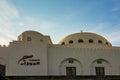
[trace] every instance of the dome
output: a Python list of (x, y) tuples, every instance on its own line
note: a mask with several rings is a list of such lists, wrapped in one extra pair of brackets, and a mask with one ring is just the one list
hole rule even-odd
[(36, 31), (28, 30), (29, 31), (25, 31), (21, 34), (31, 34), (42, 35), (42, 36), (44, 35)]
[(35, 43), (39, 42), (44, 43), (52, 44), (52, 42), (50, 38), (50, 36), (41, 34), (41, 33), (34, 31), (28, 30), (30, 31), (26, 31), (22, 33), (22, 34), (18, 36), (18, 41), (31, 42), (37, 42)]
[(111, 44), (108, 40), (101, 36), (97, 34), (88, 32), (81, 32), (79, 33), (75, 33), (67, 36), (60, 40), (58, 44), (63, 44), (61, 45), (69, 44), (71, 45), (72, 44), (76, 45), (77, 43), (77, 45), (81, 44), (79, 45), (84, 44), (101, 44), (111, 46)]
[(22, 33), (22, 34), (18, 36), (18, 41), (27, 41), (25, 40), (29, 38), (30, 39), (31, 38), (36, 39), (40, 39), (38, 38), (44, 39), (44, 37), (41, 33), (34, 31), (28, 30), (30, 31), (26, 31)]

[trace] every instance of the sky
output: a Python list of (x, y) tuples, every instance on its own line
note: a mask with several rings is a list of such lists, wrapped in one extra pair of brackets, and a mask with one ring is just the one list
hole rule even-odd
[(48, 35), (50, 36), (53, 43), (56, 44), (65, 36), (75, 33), (81, 32), (81, 31), (85, 32), (89, 32), (96, 33), (104, 37), (110, 42), (111, 42), (113, 46), (120, 46), (120, 0), (0, 0), (0, 44), (3, 45), (9, 45), (9, 42), (11, 42), (18, 39), (16, 38), (25, 31), (30, 30), (36, 31), (41, 33), (44, 35)]

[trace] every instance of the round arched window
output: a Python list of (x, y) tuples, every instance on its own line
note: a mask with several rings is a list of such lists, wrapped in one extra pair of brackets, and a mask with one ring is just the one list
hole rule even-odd
[(31, 37), (27, 37), (27, 41), (31, 41), (32, 40)]
[(106, 42), (107, 45), (110, 43)]
[(70, 39), (69, 44), (72, 44), (73, 42), (73, 40), (71, 40)]
[(100, 40), (98, 40), (98, 43), (104, 43)]
[(94, 42), (93, 39), (89, 39), (89, 43), (93, 43)]
[(65, 42), (60, 43), (63, 45), (65, 45)]
[(80, 40), (79, 38), (78, 43), (83, 43), (84, 42), (81, 38)]

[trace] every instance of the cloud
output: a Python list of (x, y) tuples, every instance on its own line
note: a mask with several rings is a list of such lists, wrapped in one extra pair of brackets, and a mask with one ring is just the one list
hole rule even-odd
[(120, 11), (120, 7), (114, 7), (113, 6), (112, 11)]
[(18, 26), (21, 27), (22, 31), (25, 30), (31, 29), (35, 30), (39, 31), (37, 30), (44, 31), (48, 31), (56, 27), (57, 26), (56, 22), (47, 20), (38, 20), (32, 17), (22, 17), (20, 21), (18, 22)]
[(94, 24), (90, 26), (94, 28), (91, 29), (92, 32), (100, 32), (104, 30), (107, 26), (107, 24), (105, 23), (97, 23), (99, 24)]
[(8, 44), (9, 40), (5, 39), (4, 37), (0, 37), (0, 42), (1, 44), (0, 45), (4, 45)]
[(108, 34), (108, 35), (110, 39), (108, 39), (112, 42), (120, 42), (120, 34), (119, 36), (120, 32), (116, 31), (118, 32), (113, 32), (110, 34)]
[(15, 6), (13, 6), (10, 2), (9, 4), (8, 0), (0, 0), (0, 17), (4, 18), (5, 20), (10, 19), (18, 18), (19, 16), (18, 10), (17, 10)]
[(112, 0), (113, 4), (112, 12), (113, 11), (120, 11), (120, 4), (119, 6), (120, 0)]
[[(65, 18), (61, 20), (63, 21), (59, 21), (45, 20), (41, 19), (38, 20), (32, 17), (20, 15), (18, 9), (12, 4), (6, 0), (0, 0), (0, 44), (8, 44), (11, 40), (15, 40), (18, 35), (17, 32), (21, 33), (26, 30), (34, 30), (40, 32), (44, 34), (49, 34), (52, 38), (52, 35), (55, 36), (53, 39), (57, 39), (66, 34), (76, 31), (78, 31), (80, 27), (78, 28), (73, 27), (76, 25), (70, 25), (70, 23), (69, 22), (67, 26), (66, 24), (66, 20), (67, 21), (73, 20), (72, 19), (77, 17), (78, 15), (77, 13), (69, 14), (70, 15), (63, 17)], [(85, 25), (86, 30), (89, 31), (97, 33), (106, 37), (111, 43), (116, 44), (114, 43), (119, 42), (120, 44), (120, 40), (119, 33), (120, 35), (119, 29), (112, 29), (112, 31), (109, 30), (109, 27), (115, 28), (119, 28), (120, 24), (113, 25), (108, 23), (95, 23), (93, 24), (89, 24)], [(92, 8), (96, 6), (96, 4), (99, 4), (98, 2), (94, 2), (96, 3), (95, 5), (91, 6), (93, 4), (91, 3), (83, 8), (82, 7), (83, 12), (78, 16), (83, 16), (85, 12), (86, 15)], [(113, 10), (120, 10), (118, 9), (117, 8)], [(83, 28), (84, 30), (84, 27)], [(58, 35), (55, 35), (56, 34)]]
[[(120, 25), (118, 22), (118, 24), (116, 23), (117, 24), (107, 23), (99, 23), (95, 24), (86, 25), (90, 27), (87, 27), (87, 31), (93, 32), (98, 34), (104, 37), (114, 45), (118, 45), (118, 43), (120, 43), (120, 32), (119, 30), (120, 28), (119, 29)], [(110, 28), (110, 29), (109, 30), (109, 28)], [(120, 45), (120, 44), (119, 44), (119, 45)]]
[(11, 40), (15, 40), (19, 34), (23, 32), (23, 31), (30, 30), (35, 30), (39, 32), (40, 31), (45, 32), (43, 33), (49, 32), (49, 30), (53, 29), (56, 25), (57, 24), (53, 21), (46, 20), (42, 21), (44, 20), (38, 20), (32, 17), (20, 15), (19, 12), (19, 10), (11, 3), (7, 0), (0, 0), (0, 45), (4, 45), (4, 44), (8, 45)]
[(118, 30), (117, 32), (113, 32), (108, 34), (107, 36), (106, 34), (106, 39), (107, 37), (108, 41), (110, 41), (113, 46), (117, 46), (118, 45), (119, 47), (120, 43), (120, 35), (119, 37), (120, 32)]
[(114, 43), (112, 44), (120, 43), (120, 33), (119, 28), (120, 30), (119, 26), (120, 28), (120, 24), (117, 24), (112, 27), (116, 28), (114, 29), (110, 32), (107, 34), (106, 33), (106, 38), (107, 36), (108, 40), (110, 40), (110, 42)]
[(11, 28), (14, 28), (13, 25), (14, 27), (14, 23), (13, 20), (19, 17), (19, 13), (15, 6), (13, 6), (10, 2), (9, 4), (8, 0), (0, 0), (0, 44), (4, 45), (2, 44), (8, 44), (9, 43), (8, 40), (10, 40), (16, 37), (14, 36), (13, 32), (14, 33), (13, 31), (15, 30)]
[(41, 23), (40, 21), (40, 25), (44, 30), (48, 30), (54, 28), (57, 24), (55, 22), (49, 21), (42, 21)]
[(120, 0), (111, 0), (114, 2), (118, 2)]

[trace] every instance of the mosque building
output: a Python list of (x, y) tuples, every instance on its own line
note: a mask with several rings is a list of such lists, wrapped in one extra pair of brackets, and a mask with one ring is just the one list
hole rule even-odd
[(15, 41), (10, 42), (9, 46), (0, 46), (0, 74), (4, 76), (10, 77), (11, 79), (15, 77), (16, 79), (13, 80), (17, 80), (18, 77), (20, 78), (22, 75), (22, 78), (18, 80), (39, 80), (40, 76), (88, 76), (101, 76), (114, 75), (119, 76), (120, 74), (120, 47), (116, 47), (111, 44), (108, 40), (101, 36), (95, 33), (88, 32), (84, 32), (74, 33), (67, 36), (66, 36), (60, 40), (58, 44), (53, 44), (51, 40), (50, 36), (41, 34), (41, 33), (34, 31), (26, 31), (19, 35), (17, 40)]

